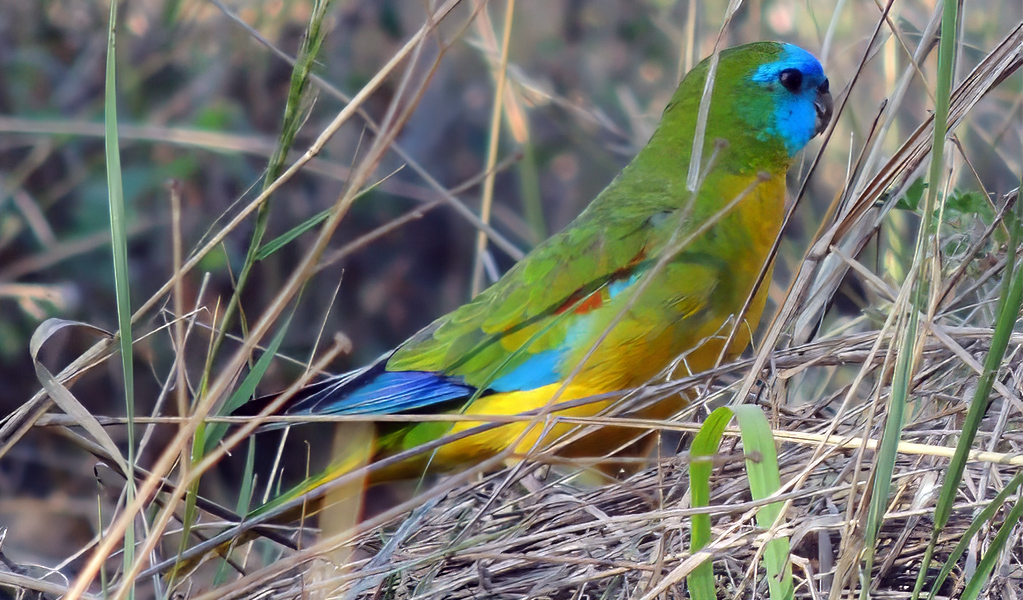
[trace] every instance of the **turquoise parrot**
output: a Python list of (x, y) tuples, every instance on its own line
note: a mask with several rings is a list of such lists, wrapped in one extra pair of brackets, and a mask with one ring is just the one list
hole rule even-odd
[[(672, 367), (683, 376), (712, 368), (720, 356), (735, 358), (748, 344), (765, 305), (767, 284), (753, 289), (782, 225), (787, 171), (805, 145), (825, 128), (833, 115), (829, 83), (818, 60), (797, 45), (763, 41), (720, 52), (705, 124), (698, 186), (686, 185), (710, 60), (701, 61), (681, 82), (650, 141), (573, 222), (537, 247), (475, 299), (437, 320), (366, 369), (318, 382), (299, 392), (285, 408), (288, 414), (332, 415), (453, 414), (481, 417), (452, 422), (377, 423), (369, 461), (378, 460), (455, 433), (458, 439), (373, 472), (371, 482), (415, 477), (427, 472), (465, 468), (510, 449), (517, 457), (552, 443), (579, 426), (540, 417), (480, 429), (487, 415), (539, 414), (579, 417), (598, 415), (613, 400), (583, 401), (588, 398), (640, 386)], [(612, 428), (583, 437), (563, 450), (573, 456), (599, 456), (636, 435), (636, 430)], [(325, 472), (311, 478), (288, 496), (310, 490), (355, 468), (348, 460), (338, 460)], [(677, 396), (647, 409), (642, 415), (664, 417), (680, 410), (686, 400)], [(736, 322), (749, 296), (753, 296), (743, 322)], [(723, 345), (734, 327), (736, 332), (728, 349)]]

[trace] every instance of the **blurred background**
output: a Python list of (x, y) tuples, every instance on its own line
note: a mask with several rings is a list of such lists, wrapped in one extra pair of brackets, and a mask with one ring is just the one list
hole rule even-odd
[[(174, 272), (168, 182), (181, 187), (186, 254), (256, 196), (281, 126), (292, 68), (256, 37), (293, 56), (309, 20), (311, 2), (276, 0), (233, 2), (143, 0), (124, 4), (118, 34), (118, 99), (125, 195), (130, 218), (129, 264), (133, 307), (148, 299)], [(9, 414), (40, 389), (27, 348), (34, 329), (47, 317), (77, 320), (113, 332), (116, 322), (102, 130), (108, 2), (7, 0), (0, 4), (0, 413)], [(682, 74), (713, 50), (727, 2), (565, 0), (517, 3), (511, 32), (509, 76), (492, 221), (497, 230), (524, 252), (570, 221), (644, 144)], [(353, 347), (329, 366), (336, 373), (365, 364), (471, 297), (476, 229), (392, 151), (373, 177), (383, 182), (356, 201), (331, 242), (325, 266), (303, 293), (280, 350), (289, 360), (276, 360), (259, 387), (264, 394), (285, 388), (300, 375), (317, 341), (343, 332)], [(477, 180), (457, 196), (473, 212), (479, 209), (505, 3), (491, 2), (471, 21), (476, 3), (466, 1), (456, 8), (426, 45), (410, 76), (430, 83), (396, 144), (448, 190)], [(2, 552), (20, 562), (54, 564), (96, 535), (97, 489), (91, 455), (37, 427), (0, 459), (0, 527), (8, 527)], [(842, 187), (884, 100), (889, 96), (929, 20), (933, 1), (897, 1), (840, 118), (840, 123), (787, 233), (771, 295), (776, 305), (829, 204)], [(842, 98), (873, 34), (881, 9), (873, 0), (749, 0), (735, 14), (721, 47), (763, 39), (795, 42), (821, 57), (837, 100)], [(347, 95), (354, 95), (427, 20), (428, 3), (397, 0), (337, 0), (327, 20), (329, 29), (314, 73)], [(371, 134), (357, 117), (331, 138), (321, 155), (273, 196), (266, 240), (274, 238), (333, 205)], [(1018, 185), (1019, 140), (1008, 126), (1020, 111), (1017, 82), (984, 99), (960, 133), (978, 173), (962, 171), (956, 185), (1000, 194)], [(201, 308), (188, 356), (190, 374), (201, 374), (214, 312), (226, 306), (249, 243), (252, 222), (238, 228), (185, 279), (186, 305)], [(166, 310), (152, 310), (134, 330), (136, 414), (151, 415), (174, 359)], [(1023, 6), (1017, 0), (965, 2), (960, 78), (1022, 20)], [(308, 232), (258, 264), (241, 300), (247, 321), (259, 316), (315, 237)], [(75, 382), (72, 391), (95, 415), (122, 416), (125, 411), (119, 362), (114, 359)], [(901, 256), (908, 261), (915, 219), (896, 215), (871, 251), (882, 275), (898, 280)], [(933, 107), (932, 83), (915, 78), (885, 143), (893, 152)], [(315, 88), (294, 148), (303, 152), (345, 105), (336, 96)], [(45, 345), (41, 360), (55, 373), (98, 339), (72, 329)], [(402, 80), (391, 76), (363, 107), (379, 123)], [(834, 319), (860, 310), (863, 291), (851, 280), (840, 295)], [(204, 480), (205, 493), (216, 499), (236, 474), (228, 468)], [(361, 237), (423, 206), (430, 209), (369, 241)], [(493, 269), (503, 272), (514, 260), (491, 244)], [(797, 186), (809, 164), (803, 164), (791, 176)], [(815, 139), (805, 157), (808, 163), (822, 143)], [(933, 73), (936, 52), (921, 68)], [(109, 430), (123, 444), (123, 427)]]

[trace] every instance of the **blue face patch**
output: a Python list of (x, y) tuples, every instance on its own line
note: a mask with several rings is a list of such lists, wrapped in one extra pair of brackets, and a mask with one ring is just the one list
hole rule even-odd
[[(781, 135), (789, 155), (793, 156), (800, 151), (815, 134), (817, 112), (814, 103), (817, 98), (819, 87), (826, 79), (822, 66), (814, 56), (800, 47), (790, 44), (782, 44), (783, 50), (777, 60), (760, 66), (750, 79), (754, 82), (772, 86), (772, 95), (775, 101), (774, 122), (765, 134)], [(802, 84), (798, 90), (791, 91), (782, 85), (779, 79), (782, 72), (793, 68), (802, 74)]]

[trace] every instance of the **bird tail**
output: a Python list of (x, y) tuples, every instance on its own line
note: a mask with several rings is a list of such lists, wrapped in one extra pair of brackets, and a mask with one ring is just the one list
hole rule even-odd
[[(334, 458), (323, 471), (307, 477), (301, 482), (285, 492), (250, 512), (248, 518), (260, 516), (290, 504), (298, 498), (307, 497), (307, 501), (282, 512), (282, 520), (289, 520), (294, 511), (298, 511), (297, 516), (308, 516), (335, 509), (334, 504), (358, 497), (361, 508), (361, 498), (368, 484), (367, 476), (358, 477), (339, 486), (328, 488), (329, 484), (366, 466), (372, 462), (375, 452), (375, 426), (368, 422), (348, 422), (338, 424), (335, 432), (331, 454)], [(317, 489), (325, 489), (322, 495), (313, 494)], [(360, 510), (354, 510), (356, 520)]]
[[(367, 367), (346, 373), (329, 377), (307, 385), (297, 391), (275, 412), (279, 414), (311, 414), (327, 400), (343, 394), (344, 390), (353, 384), (357, 385), (378, 362)], [(277, 393), (254, 398), (246, 402), (231, 412), (231, 416), (248, 417), (254, 417), (262, 412), (282, 394)], [(267, 423), (258, 430), (265, 431), (282, 428), (287, 424), (281, 423)]]
[[(351, 531), (361, 518), (364, 493), (367, 486), (367, 477), (363, 475), (337, 486), (328, 486), (333, 482), (364, 467), (373, 460), (375, 429), (372, 423), (340, 423), (336, 430), (333, 450), (335, 458), (327, 468), (318, 474), (309, 476), (297, 485), (248, 513), (246, 519), (264, 517), (269, 513), (278, 512), (267, 519), (272, 522), (294, 522), (317, 516), (322, 537)], [(167, 575), (170, 580), (184, 576), (192, 572), (208, 559), (216, 555), (226, 558), (232, 550), (261, 536), (257, 529), (244, 529), (235, 538), (194, 555), (184, 554)], [(332, 558), (335, 564), (346, 564), (350, 550), (342, 546)], [(304, 502), (293, 504), (296, 500), (304, 497)], [(324, 490), (322, 494), (315, 493), (320, 489)]]

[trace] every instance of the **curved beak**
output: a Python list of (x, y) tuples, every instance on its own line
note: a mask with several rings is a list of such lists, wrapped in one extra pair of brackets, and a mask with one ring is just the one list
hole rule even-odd
[(819, 86), (816, 97), (814, 101), (814, 105), (816, 112), (816, 116), (814, 134), (819, 135), (826, 129), (832, 117), (833, 109), (833, 101), (829, 89), (829, 83), (826, 78), (823, 83)]

